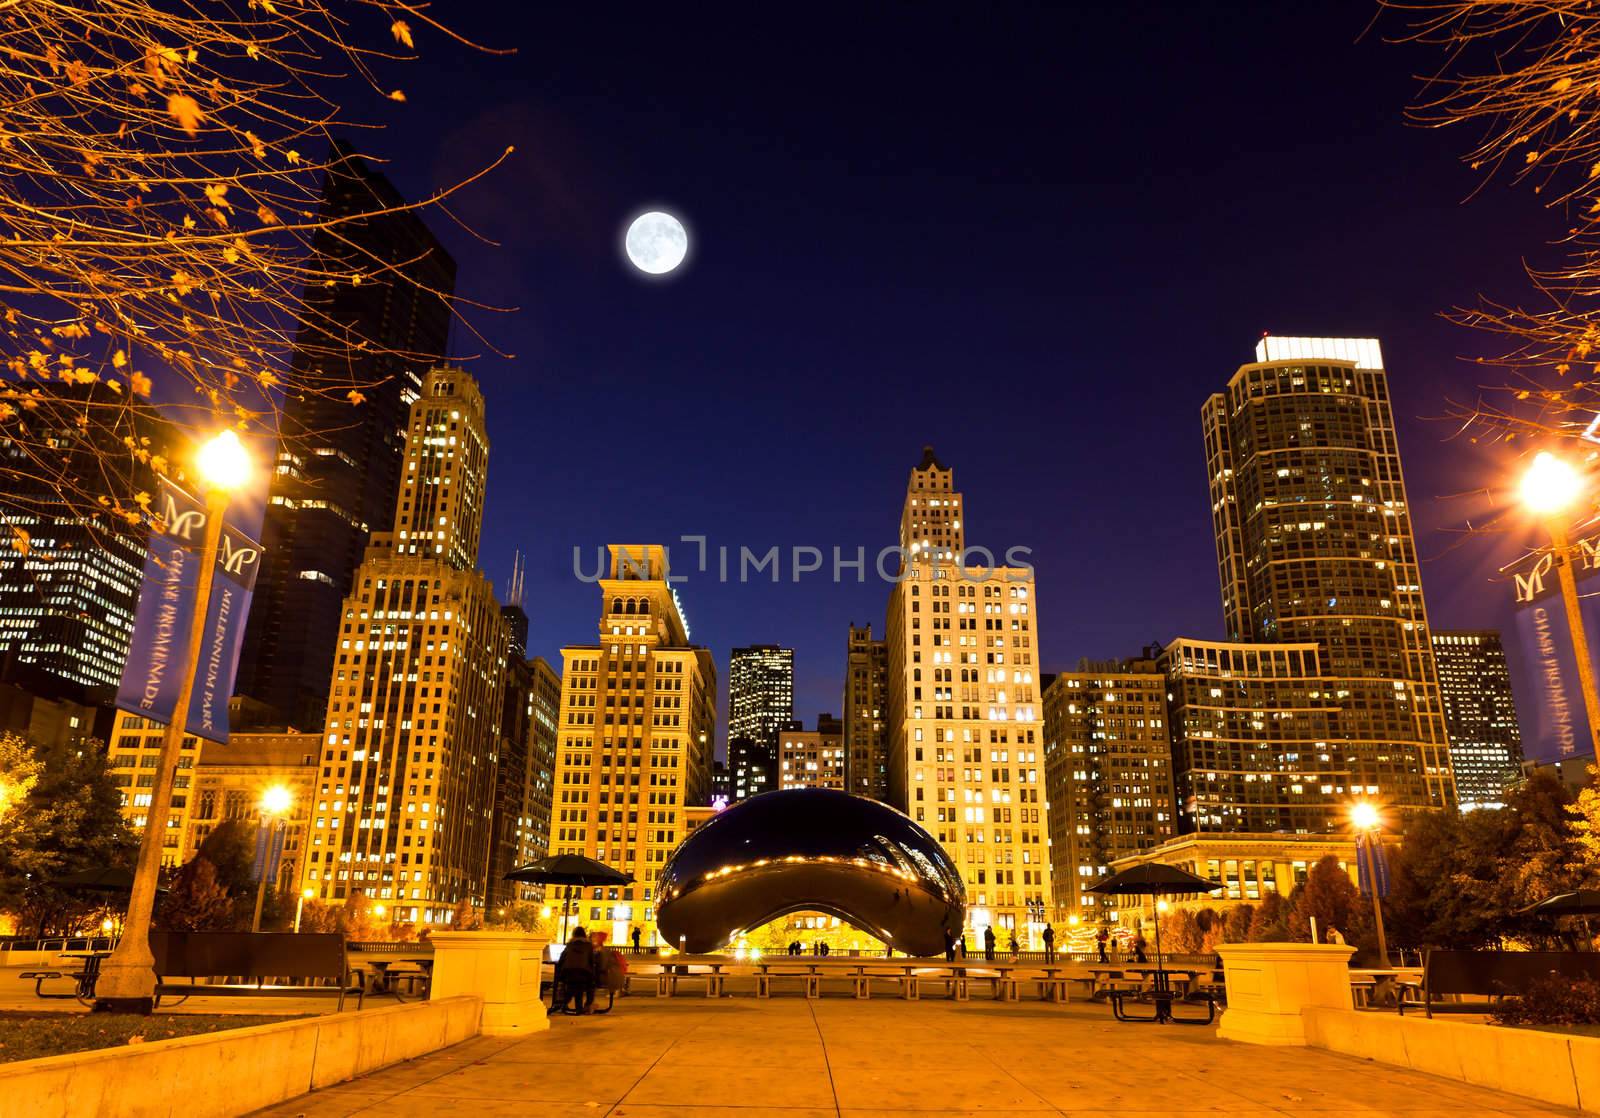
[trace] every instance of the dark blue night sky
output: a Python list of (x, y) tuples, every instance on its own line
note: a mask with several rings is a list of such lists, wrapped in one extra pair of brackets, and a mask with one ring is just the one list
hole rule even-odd
[[(410, 102), (381, 108), (393, 125), (362, 140), (406, 192), (422, 192), (516, 143), (512, 162), (454, 206), (495, 248), (432, 219), (459, 259), (462, 295), (520, 309), (473, 320), (505, 352), (471, 362), (489, 398), (492, 459), (482, 565), (503, 588), (516, 548), (527, 552), (531, 649), (558, 663), (560, 645), (594, 640), (599, 592), (573, 579), (572, 552), (614, 542), (665, 542), (705, 534), (713, 547), (785, 548), (783, 582), (723, 585), (695, 571), (680, 591), (696, 640), (712, 648), (723, 676), (730, 646), (776, 641), (796, 648), (798, 716), (839, 710), (847, 623), (882, 622), (888, 587), (873, 577), (836, 586), (825, 572), (789, 582), (789, 547), (875, 551), (894, 542), (906, 473), (931, 442), (968, 499), (968, 543), (1034, 548), (1046, 670), (1137, 652), (1146, 642), (1222, 635), (1198, 410), (1251, 353), (1260, 333), (1378, 336), (1389, 368), (1434, 627), (1510, 626), (1496, 571), (1528, 538), (1469, 536), (1520, 451), (1453, 440), (1446, 398), (1471, 399), (1493, 377), (1459, 359), (1487, 344), (1438, 315), (1483, 293), (1525, 299), (1521, 262), (1562, 230), (1530, 191), (1497, 181), (1467, 202), (1478, 177), (1458, 162), (1472, 135), (1407, 126), (1403, 112), (1435, 55), (1367, 30), (1368, 4), (1327, 5), (912, 6), (686, 9), (668, 15), (597, 5), (538, 5), (458, 27), (518, 54), (487, 58), (418, 32), (424, 61), (399, 74)], [(660, 206), (691, 225), (691, 262), (668, 283), (643, 281), (620, 257), (621, 229), (641, 209)], [(485, 352), (458, 330), (458, 354)]]

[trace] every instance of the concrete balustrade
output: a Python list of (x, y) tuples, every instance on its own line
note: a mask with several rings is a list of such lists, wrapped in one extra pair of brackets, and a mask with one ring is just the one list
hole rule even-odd
[(466, 994), (483, 1000), (482, 1033), (489, 1035), (519, 1035), (550, 1029), (547, 1011), (540, 998), (542, 959), (548, 938), (516, 932), (486, 931), (435, 931), (429, 939), (435, 951), (430, 997), (437, 1000)]
[(1349, 946), (1300, 943), (1248, 943), (1219, 945), (1227, 992), (1227, 1009), (1221, 1020), (1219, 1035), (1228, 1039), (1263, 1045), (1304, 1046), (1308, 1043), (1305, 1008), (1353, 1009), (1348, 965), (1355, 949)]

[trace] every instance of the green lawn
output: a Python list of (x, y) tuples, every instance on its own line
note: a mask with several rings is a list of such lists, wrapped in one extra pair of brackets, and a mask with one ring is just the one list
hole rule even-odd
[(292, 1018), (287, 1016), (171, 1014), (142, 1015), (0, 1012), (0, 1063), (95, 1049), (119, 1047), (229, 1029), (281, 1022)]

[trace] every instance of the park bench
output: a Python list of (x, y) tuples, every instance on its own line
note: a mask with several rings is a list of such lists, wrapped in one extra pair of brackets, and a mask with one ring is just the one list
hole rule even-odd
[(910, 967), (899, 967), (891, 969), (886, 967), (873, 967), (864, 965), (859, 973), (857, 997), (861, 999), (871, 999), (871, 985), (874, 980), (884, 980), (894, 983), (899, 996), (904, 1000), (920, 1000), (920, 978)]
[[(352, 979), (343, 935), (336, 933), (166, 932), (151, 932), (150, 938), (157, 978), (155, 994), (157, 1005), (163, 997), (216, 996), (276, 996), (280, 997), (337, 996), (341, 1011), (347, 994), (356, 994), (359, 1009), (364, 996), (364, 984)], [(281, 979), (322, 985), (268, 982)]]
[[(1502, 998), (1523, 996), (1534, 982), (1554, 973), (1571, 978), (1587, 977), (1600, 980), (1600, 954), (1573, 952), (1527, 952), (1448, 950), (1430, 950), (1425, 953), (1422, 983), (1403, 983), (1397, 1009), (1402, 1016), (1407, 1008), (1422, 1008), (1428, 1018), (1437, 1013), (1490, 1013)], [(1472, 1000), (1444, 1000), (1469, 996)]]
[(756, 973), (756, 997), (761, 998), (770, 998), (772, 981), (794, 979), (801, 981), (806, 998), (820, 998), (820, 978), (813, 970), (775, 966), (767, 966), (758, 969)]

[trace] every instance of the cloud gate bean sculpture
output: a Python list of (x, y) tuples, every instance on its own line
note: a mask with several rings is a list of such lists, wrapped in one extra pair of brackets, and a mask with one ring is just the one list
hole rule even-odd
[(718, 950), (740, 935), (784, 915), (801, 910), (828, 913), (867, 931), (898, 951), (923, 957), (943, 953), (946, 932), (958, 936), (963, 925), (965, 889), (955, 865), (933, 837), (904, 814), (870, 799), (834, 790), (798, 789), (766, 793), (726, 809), (705, 822), (675, 850), (658, 881), (657, 926), (665, 941), (695, 954)]

